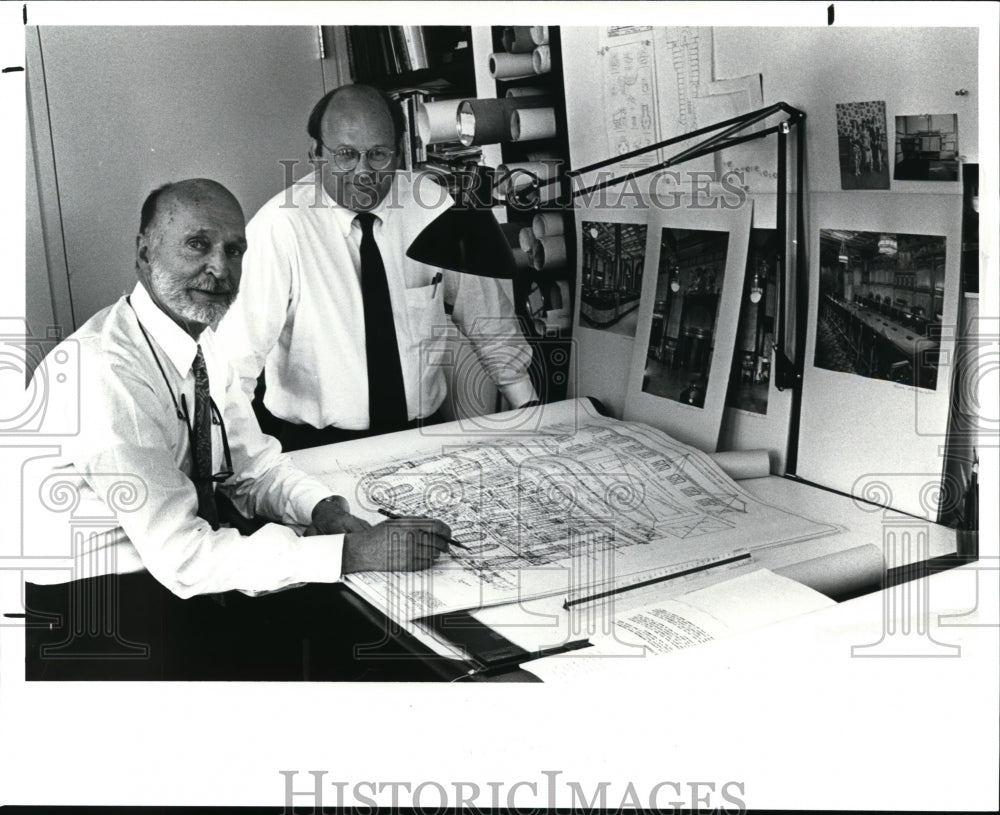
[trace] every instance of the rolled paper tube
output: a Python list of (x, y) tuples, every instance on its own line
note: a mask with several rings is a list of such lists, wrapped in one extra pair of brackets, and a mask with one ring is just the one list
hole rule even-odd
[(534, 52), (513, 54), (495, 52), (489, 56), (489, 71), (492, 78), (500, 80), (507, 80), (525, 78), (541, 73), (536, 71), (534, 65)]
[(466, 146), (511, 141), (510, 119), (513, 112), (520, 109), (545, 107), (549, 100), (548, 96), (529, 96), (509, 99), (468, 99), (461, 102), (457, 110), (458, 138)]
[(551, 55), (549, 45), (539, 45), (533, 53), (533, 69), (535, 74), (543, 74), (548, 73), (551, 69)]
[(521, 225), (516, 223), (504, 223), (499, 225), (510, 247), (520, 249), (520, 233), (522, 229)]
[(556, 133), (556, 120), (554, 108), (542, 108), (519, 110), (512, 111), (510, 127), (512, 141), (526, 141), (553, 137)]
[(519, 247), (525, 252), (530, 254), (534, 251), (535, 237), (531, 228), (524, 227), (520, 230), (519, 237)]
[(535, 244), (533, 254), (533, 262), (536, 270), (552, 269), (564, 263), (566, 259), (566, 245), (563, 235), (538, 239)]
[(533, 51), (537, 44), (532, 37), (532, 27), (528, 26), (511, 26), (503, 29), (502, 40), (505, 51), (509, 53), (529, 53)]
[(540, 151), (531, 151), (526, 153), (526, 159), (533, 162), (544, 161), (550, 161), (559, 160), (559, 155), (553, 151), (549, 150), (542, 150)]
[(547, 161), (513, 162), (497, 166), (496, 172), (497, 188), (501, 195), (505, 195), (512, 190), (521, 188), (530, 185), (536, 176), (541, 181), (545, 181), (555, 176), (561, 162), (553, 160)]
[(466, 146), (497, 143), (501, 141), (509, 126), (505, 121), (505, 115), (502, 105), (498, 104), (499, 100), (491, 99), (471, 99), (462, 101), (457, 110), (457, 119), (459, 138), (462, 144)]
[(548, 92), (545, 89), (525, 86), (526, 87), (516, 87), (508, 88), (505, 94), (506, 98), (515, 98), (525, 96), (531, 96), (544, 95)]
[(549, 42), (549, 33), (548, 26), (532, 26), (530, 30), (531, 38), (535, 45), (547, 45)]
[(768, 450), (757, 449), (759, 450), (733, 451), (727, 451), (712, 453), (710, 457), (730, 478), (737, 480), (766, 477), (770, 474), (770, 462)]
[(848, 599), (882, 588), (885, 581), (885, 562), (881, 547), (873, 544), (864, 545), (818, 557), (802, 562), (774, 569), (776, 573), (801, 583), (837, 601)]
[(534, 269), (532, 256), (515, 245), (512, 249), (512, 253), (514, 257), (516, 268), (521, 271), (528, 271)]
[(538, 238), (547, 237), (551, 237), (564, 234), (564, 221), (561, 213), (539, 213), (534, 216), (532, 223), (533, 234)]
[(424, 145), (446, 142), (453, 142), (459, 139), (457, 114), (458, 108), (463, 100), (456, 99), (431, 102), (417, 102), (416, 121), (418, 134)]

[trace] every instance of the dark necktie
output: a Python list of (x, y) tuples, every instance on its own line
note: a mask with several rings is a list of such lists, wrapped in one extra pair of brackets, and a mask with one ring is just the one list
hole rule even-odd
[(198, 515), (209, 523), (214, 530), (220, 528), (214, 492), (212, 452), (212, 415), (208, 373), (201, 348), (199, 344), (192, 368), (195, 380), (195, 399), (193, 445), (192, 457), (193, 463), (193, 480), (195, 484), (198, 498)]
[(362, 230), (360, 249), (361, 271), (361, 286), (364, 310), (369, 393), (369, 427), (375, 432), (389, 432), (401, 429), (407, 424), (408, 415), (396, 333), (384, 262), (373, 235), (373, 227), (376, 216), (371, 213), (360, 213), (356, 218)]

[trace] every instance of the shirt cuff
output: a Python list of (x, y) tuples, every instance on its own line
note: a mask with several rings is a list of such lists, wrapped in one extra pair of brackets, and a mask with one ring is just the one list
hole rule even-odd
[(512, 409), (516, 409), (527, 402), (538, 399), (529, 377), (524, 378), (500, 387), (500, 391)]
[(299, 581), (317, 583), (331, 583), (338, 582), (342, 579), (343, 533), (333, 535), (319, 535), (298, 537), (296, 542), (288, 554), (290, 559), (289, 565), (291, 573), (298, 576)]
[(311, 524), (313, 510), (321, 500), (335, 494), (334, 490), (314, 479), (310, 478), (310, 483), (301, 485), (301, 490), (295, 497), (296, 521), (304, 526)]

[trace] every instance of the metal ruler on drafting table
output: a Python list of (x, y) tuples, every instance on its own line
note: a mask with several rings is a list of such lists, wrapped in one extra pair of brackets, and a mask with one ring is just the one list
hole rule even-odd
[(589, 587), (587, 591), (569, 597), (563, 605), (564, 609), (577, 605), (601, 599), (628, 591), (643, 588), (670, 580), (687, 578), (697, 575), (701, 575), (715, 568), (729, 567), (748, 564), (753, 560), (749, 550), (738, 550), (726, 555), (722, 555), (676, 564), (642, 572), (616, 579), (612, 582), (605, 584), (608, 588)]

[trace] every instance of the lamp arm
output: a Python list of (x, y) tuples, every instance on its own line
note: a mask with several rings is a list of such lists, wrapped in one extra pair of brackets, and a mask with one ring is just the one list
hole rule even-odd
[[(714, 134), (653, 166), (634, 171), (572, 191), (572, 197), (577, 197), (675, 166), (698, 157), (711, 154), (745, 142), (763, 138), (791, 124), (798, 124), (806, 115), (802, 112), (780, 101), (766, 108), (751, 112), (702, 128), (574, 170), (569, 170), (563, 175), (567, 179), (572, 179), (586, 173), (646, 154), (670, 145), (686, 141), (708, 133)], [(510, 191), (507, 202), (518, 207), (531, 205), (530, 199), (541, 189), (561, 182), (562, 178), (555, 176), (544, 180), (536, 178), (530, 184), (518, 191)], [(734, 137), (738, 133), (779, 111), (788, 112), (790, 119), (755, 133)]]

